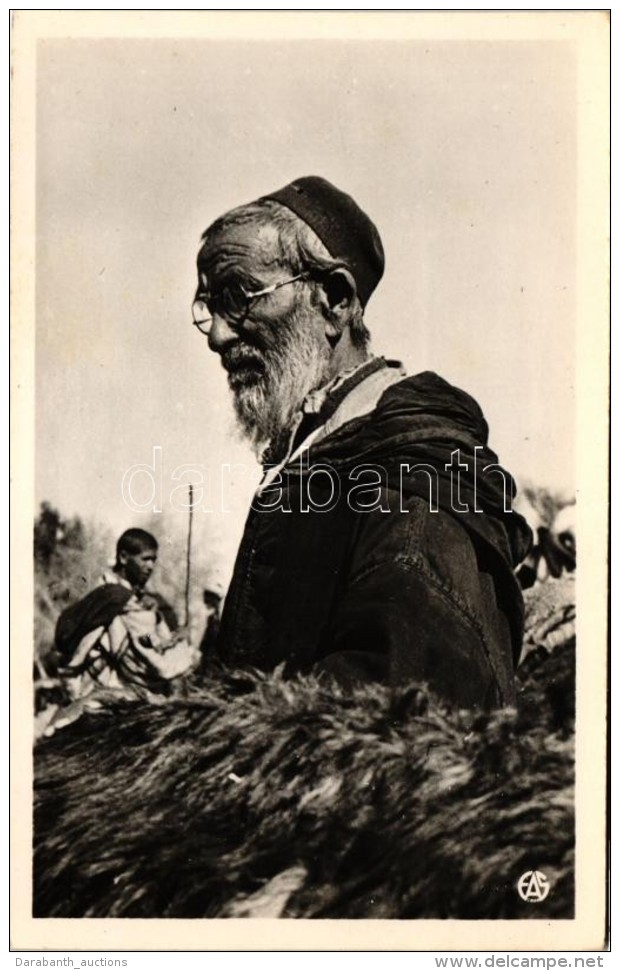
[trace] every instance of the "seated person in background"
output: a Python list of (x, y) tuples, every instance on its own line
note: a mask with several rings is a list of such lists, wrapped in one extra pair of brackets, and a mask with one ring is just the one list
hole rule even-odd
[(201, 658), (200, 663), (200, 671), (204, 670), (208, 663), (210, 656), (214, 653), (220, 627), (221, 609), (223, 594), (220, 585), (216, 581), (203, 590), (203, 599), (206, 609), (206, 621), (204, 633), (199, 648)]
[(158, 545), (155, 537), (140, 528), (126, 530), (118, 540), (114, 568), (105, 571), (98, 586), (85, 597), (62, 613), (56, 627), (55, 646), (59, 659), (59, 668), (73, 700), (90, 695), (96, 689), (142, 689), (159, 694), (168, 694), (170, 680), (190, 671), (198, 659), (179, 628), (174, 611), (159, 594), (146, 589), (157, 560)]

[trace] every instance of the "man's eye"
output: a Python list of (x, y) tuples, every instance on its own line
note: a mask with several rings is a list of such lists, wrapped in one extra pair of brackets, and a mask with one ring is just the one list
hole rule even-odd
[(246, 303), (246, 297), (243, 288), (238, 285), (224, 288), (221, 293), (219, 302), (223, 309), (229, 312), (238, 313), (244, 310)]

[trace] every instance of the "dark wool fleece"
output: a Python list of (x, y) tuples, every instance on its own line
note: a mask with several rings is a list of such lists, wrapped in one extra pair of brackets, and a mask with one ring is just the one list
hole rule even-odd
[[(123, 702), (99, 715), (89, 715), (38, 745), (35, 756), (34, 917), (176, 917), (269, 916), (340, 918), (570, 918), (573, 914), (573, 782), (574, 640), (549, 653), (541, 647), (531, 652), (522, 668), (517, 708), (484, 715), (448, 710), (417, 686), (394, 690), (371, 684), (347, 692), (311, 677), (284, 680), (279, 673), (225, 672), (188, 698), (167, 699), (156, 705)], [(523, 903), (515, 886), (527, 870), (541, 870), (550, 881), (550, 893), (542, 903)]]

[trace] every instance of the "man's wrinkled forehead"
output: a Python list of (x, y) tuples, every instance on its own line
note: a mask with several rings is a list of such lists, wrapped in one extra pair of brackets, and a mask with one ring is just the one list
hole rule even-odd
[(206, 237), (197, 256), (198, 269), (211, 278), (239, 269), (249, 271), (276, 266), (280, 263), (281, 251), (278, 233), (274, 226), (266, 225), (258, 226), (254, 223), (248, 223), (244, 225), (218, 229), (213, 232), (207, 230)]

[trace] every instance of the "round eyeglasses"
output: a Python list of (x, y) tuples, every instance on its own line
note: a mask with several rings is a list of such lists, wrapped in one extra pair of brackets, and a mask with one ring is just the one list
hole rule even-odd
[(209, 335), (214, 316), (219, 316), (232, 326), (240, 326), (249, 315), (256, 301), (262, 297), (266, 296), (287, 285), (309, 277), (309, 273), (305, 272), (286, 280), (273, 284), (258, 291), (247, 292), (241, 284), (233, 284), (225, 286), (211, 294), (198, 293), (192, 305), (193, 324), (203, 335)]

